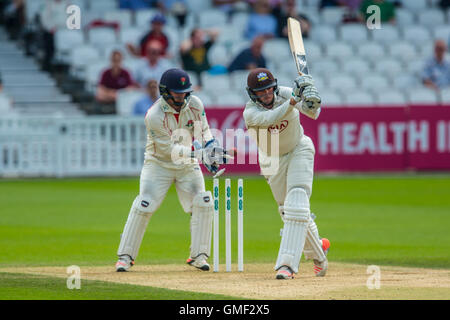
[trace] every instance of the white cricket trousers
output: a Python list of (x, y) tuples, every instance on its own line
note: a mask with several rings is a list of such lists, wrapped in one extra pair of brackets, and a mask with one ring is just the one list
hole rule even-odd
[(184, 211), (188, 213), (192, 212), (192, 208), (193, 198), (199, 193), (205, 191), (205, 187), (203, 175), (198, 164), (178, 169), (169, 169), (162, 166), (155, 162), (149, 161), (143, 165), (140, 177), (140, 196), (145, 199), (150, 198), (153, 202), (154, 212), (158, 209), (165, 197), (170, 186), (175, 183), (177, 194)]
[(265, 177), (270, 187), (278, 206), (283, 206), (287, 194), (292, 188), (297, 187), (303, 188), (309, 197), (311, 197), (314, 171), (314, 159), (315, 149), (312, 140), (308, 137), (304, 135), (298, 145), (290, 152), (279, 157), (278, 171), (275, 174)]

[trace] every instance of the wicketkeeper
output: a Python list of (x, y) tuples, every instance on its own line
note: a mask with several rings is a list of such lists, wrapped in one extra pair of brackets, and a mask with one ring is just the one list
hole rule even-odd
[[(307, 75), (301, 76), (295, 80), (293, 89), (276, 85), (277, 81), (269, 70), (262, 68), (256, 68), (249, 73), (247, 81), (247, 91), (251, 100), (247, 102), (243, 115), (248, 129), (254, 134), (258, 144), (258, 154), (261, 171), (267, 180), (279, 208), (279, 212), (284, 224), (279, 252), (275, 267), (277, 279), (292, 279), (294, 273), (298, 273), (300, 259), (303, 252), (306, 259), (313, 259), (315, 276), (324, 276), (327, 270), (328, 264), (326, 255), (330, 246), (328, 239), (319, 237), (317, 226), (314, 220), (315, 216), (311, 214), (309, 201), (312, 190), (314, 159), (315, 149), (311, 139), (304, 134), (300, 121), (300, 113), (316, 120), (321, 112), (321, 99), (311, 76)], [(273, 169), (269, 164), (278, 163), (277, 171)], [(278, 139), (271, 140), (272, 135), (278, 135)], [(278, 141), (278, 145), (271, 145), (272, 141)]]
[[(199, 98), (191, 94), (191, 83), (188, 75), (185, 71), (178, 69), (169, 69), (161, 76), (159, 88), (161, 96), (147, 112), (145, 119), (147, 134), (147, 142), (145, 150), (145, 159), (140, 178), (140, 190), (131, 207), (121, 238), (117, 254), (119, 258), (116, 267), (116, 271), (126, 271), (133, 265), (138, 253), (146, 228), (153, 213), (158, 209), (171, 185), (175, 183), (179, 199), (184, 211), (191, 214), (190, 227), (191, 235), (190, 256), (186, 263), (199, 269), (206, 271), (210, 268), (207, 262), (210, 252), (210, 242), (213, 212), (213, 199), (210, 191), (205, 191), (204, 179), (199, 166), (199, 161), (203, 162), (210, 172), (218, 173), (220, 164), (225, 162), (225, 152), (211, 134), (205, 113), (203, 104)], [(192, 149), (192, 140), (193, 136), (199, 141), (201, 148), (196, 150)], [(195, 134), (194, 130), (200, 131)]]

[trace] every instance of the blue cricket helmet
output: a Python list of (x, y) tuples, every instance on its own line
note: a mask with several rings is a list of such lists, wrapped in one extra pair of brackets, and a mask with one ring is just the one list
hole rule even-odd
[[(183, 70), (177, 68), (173, 68), (165, 71), (161, 77), (159, 85), (160, 94), (167, 102), (170, 98), (176, 106), (181, 106), (189, 100), (190, 93), (193, 91), (191, 82), (188, 73)], [(176, 102), (173, 97), (170, 93), (170, 91), (177, 93), (187, 93), (183, 103)]]

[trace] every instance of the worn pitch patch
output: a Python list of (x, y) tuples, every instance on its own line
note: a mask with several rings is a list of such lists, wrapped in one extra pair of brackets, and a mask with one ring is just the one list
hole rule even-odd
[[(119, 273), (115, 271), (114, 264), (104, 267), (81, 266), (81, 280), (97, 280), (117, 283), (149, 286), (176, 290), (191, 291), (226, 295), (251, 299), (285, 300), (320, 299), (450, 299), (450, 269), (433, 269), (380, 266), (379, 289), (368, 289), (367, 282), (374, 284), (373, 273), (367, 273), (367, 265), (336, 263), (330, 262), (329, 269), (325, 277), (315, 277), (312, 262), (301, 262), (299, 273), (293, 280), (276, 280), (272, 264), (245, 264), (245, 272), (237, 272), (237, 266), (233, 265), (233, 272), (225, 273), (225, 265), (220, 265), (221, 272), (216, 273), (197, 270), (184, 264), (158, 265), (136, 265), (128, 272)], [(66, 267), (29, 267), (25, 268), (1, 268), (0, 272), (24, 273), (67, 278)]]

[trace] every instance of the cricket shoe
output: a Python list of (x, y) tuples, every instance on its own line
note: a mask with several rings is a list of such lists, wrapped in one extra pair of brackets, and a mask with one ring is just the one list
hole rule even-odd
[(295, 278), (294, 277), (293, 275), (293, 271), (287, 266), (281, 266), (276, 275), (276, 279), (286, 280)]
[(186, 263), (199, 269), (205, 271), (209, 271), (210, 269), (210, 267), (206, 260), (206, 258), (207, 258), (205, 254), (201, 254), (194, 259), (192, 258), (188, 258), (186, 262)]
[(115, 266), (117, 272), (125, 272), (129, 270), (134, 264), (134, 262), (129, 255), (121, 255)]
[[(324, 277), (328, 268), (328, 261), (326, 257), (324, 261), (319, 261), (315, 259), (313, 260), (314, 264), (314, 272), (317, 277)], [(329, 250), (330, 246), (330, 242), (327, 238), (323, 238), (321, 239), (322, 243), (322, 248), (325, 255), (326, 256)]]

